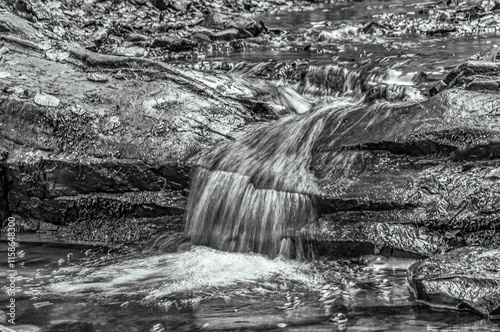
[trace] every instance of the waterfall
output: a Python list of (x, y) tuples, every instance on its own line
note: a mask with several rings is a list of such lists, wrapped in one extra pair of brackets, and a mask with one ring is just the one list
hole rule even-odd
[(301, 79), (293, 88), (301, 94), (317, 96), (351, 96), (368, 102), (378, 99), (382, 99), (390, 101), (398, 101), (410, 99), (413, 91), (408, 87), (414, 83), (411, 80), (416, 73), (412, 73), (405, 75), (401, 72), (393, 70), (382, 70), (378, 69), (370, 70), (355, 70), (337, 65), (330, 65), (326, 66), (310, 66), (301, 73)]
[[(243, 62), (235, 64), (230, 71), (231, 75), (236, 78), (261, 77), (273, 80), (277, 80), (292, 84), (292, 89), (302, 95), (319, 97), (330, 96), (338, 97), (343, 96), (353, 97), (368, 102), (379, 99), (391, 101), (400, 101), (414, 99), (417, 89), (413, 87), (420, 76), (416, 71), (407, 73), (393, 69), (385, 69), (372, 65), (372, 68), (352, 68), (335, 64), (322, 66), (312, 65), (297, 60), (292, 62), (280, 62), (272, 61), (257, 63), (251, 63)], [(289, 89), (283, 85), (279, 88), (284, 90)]]
[[(300, 258), (304, 256), (301, 240), (295, 238), (297, 230), (317, 220), (315, 199), (322, 195), (315, 176), (310, 171), (313, 151), (320, 137), (331, 136), (330, 141), (340, 140), (348, 129), (369, 114), (374, 120), (385, 115), (379, 109), (388, 102), (364, 106), (358, 101), (362, 98), (363, 84), (372, 76), (338, 67), (329, 67), (320, 69), (312, 68), (303, 75), (298, 90), (304, 93), (312, 91), (315, 86), (331, 94), (335, 91), (347, 94), (353, 91), (360, 97), (356, 102), (346, 98), (323, 98), (322, 103), (305, 112), (283, 112), (284, 116), (275, 122), (250, 126), (233, 141), (225, 143), (196, 157), (185, 217), (186, 221), (186, 234), (192, 244), (203, 245), (226, 251), (263, 253), (273, 258), (280, 255), (292, 258)], [(295, 96), (291, 94), (285, 98), (270, 98), (288, 108), (294, 105)], [(297, 93), (297, 98), (304, 98)]]
[[(323, 129), (326, 120), (325, 113), (336, 112), (330, 108), (326, 108), (302, 115), (287, 116), (274, 124), (267, 124), (257, 128), (251, 128), (234, 142), (230, 142), (214, 149), (197, 160), (187, 205), (186, 222), (186, 232), (193, 244), (204, 245), (223, 250), (241, 252), (256, 252), (275, 257), (288, 246), (287, 241), (297, 229), (316, 220), (316, 214), (311, 197), (320, 194), (314, 177), (309, 170), (312, 146)], [(340, 105), (336, 111), (340, 112)]]

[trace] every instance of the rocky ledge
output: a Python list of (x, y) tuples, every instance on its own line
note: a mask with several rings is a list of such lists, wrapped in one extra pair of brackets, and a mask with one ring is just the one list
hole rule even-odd
[[(169, 65), (142, 57), (123, 57), (100, 54), (81, 48), (78, 44), (54, 40), (52, 32), (0, 9), (0, 26), (5, 32), (1, 37), (0, 59), (4, 66), (1, 71), (0, 94), (0, 218), (15, 217), (20, 230), (59, 233), (64, 231), (70, 239), (106, 242), (129, 242), (148, 237), (153, 233), (183, 230), (182, 218), (190, 177), (189, 157), (221, 141), (232, 140), (232, 134), (247, 124), (277, 118), (281, 112), (289, 111), (275, 105), (272, 99), (286, 100), (294, 91), (267, 93), (269, 86), (262, 81), (236, 81), (225, 75), (213, 75), (187, 70), (181, 72)], [(305, 100), (298, 108), (308, 108)]]
[(492, 319), (500, 319), (500, 249), (487, 249), (480, 247), (470, 247), (457, 249), (444, 254), (434, 256), (421, 262), (413, 264), (409, 269), (408, 281), (417, 301), (424, 303), (435, 308), (462, 310), (471, 310)]

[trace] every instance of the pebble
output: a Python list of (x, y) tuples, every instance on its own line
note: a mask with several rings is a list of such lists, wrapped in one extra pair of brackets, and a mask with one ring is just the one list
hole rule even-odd
[(162, 324), (158, 323), (159, 324), (155, 324), (150, 330), (150, 332), (162, 332), (166, 331), (165, 327)]
[(339, 324), (343, 324), (347, 322), (348, 320), (348, 318), (342, 313), (335, 313), (329, 320), (332, 322), (337, 322)]

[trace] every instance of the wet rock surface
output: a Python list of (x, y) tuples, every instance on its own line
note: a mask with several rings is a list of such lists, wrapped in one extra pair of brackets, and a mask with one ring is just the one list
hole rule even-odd
[(434, 256), (413, 265), (409, 269), (408, 281), (417, 300), (433, 307), (460, 310), (471, 310), (489, 318), (496, 319), (500, 318), (500, 267), (498, 258), (500, 254), (499, 249), (487, 249), (480, 247), (470, 247), (457, 249), (443, 254)]
[(498, 147), (500, 136), (497, 109), (499, 102), (497, 95), (451, 89), (423, 102), (397, 106), (381, 105), (364, 106), (332, 119), (313, 146), (311, 168), (319, 180), (320, 188), (327, 195), (319, 199), (318, 205), (322, 215), (318, 224), (309, 225), (302, 232), (308, 237), (320, 241), (351, 241), (372, 243), (376, 251), (387, 246), (426, 256), (458, 246), (481, 244), (488, 247), (499, 247), (499, 238), (495, 230), (498, 225), (500, 188), (498, 184)]
[(494, 93), (499, 91), (500, 75), (500, 57), (498, 47), (489, 51), (484, 54), (480, 54), (466, 63), (456, 67), (442, 80), (438, 82), (435, 86), (431, 88), (429, 92), (431, 96), (435, 95), (449, 88), (456, 87), (460, 87), (468, 90)]
[[(3, 217), (13, 216), (26, 231), (53, 232), (67, 231), (74, 239), (105, 242), (110, 237), (119, 242), (120, 238), (108, 232), (130, 234), (129, 226), (147, 238), (152, 232), (183, 229), (182, 218), (190, 174), (189, 157), (221, 141), (232, 140), (233, 133), (248, 123), (278, 117), (266, 99), (264, 83), (238, 84), (226, 75), (215, 76), (198, 72), (181, 72), (166, 64), (149, 62), (150, 69), (130, 63), (123, 62), (123, 58), (96, 54), (73, 45), (62, 48), (50, 39), (50, 32), (40, 29), (4, 10), (0, 19), (5, 25), (18, 27), (3, 36), (2, 61), (5, 65), (0, 90), (0, 153), (0, 212)], [(108, 234), (99, 234), (98, 228), (91, 232), (83, 230), (86, 223), (97, 228), (106, 226)], [(260, 104), (258, 112), (253, 111)]]

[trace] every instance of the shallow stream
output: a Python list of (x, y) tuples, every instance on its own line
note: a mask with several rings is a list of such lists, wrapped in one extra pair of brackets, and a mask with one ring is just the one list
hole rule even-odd
[[(26, 253), (24, 264), (17, 267), (19, 277), (16, 281), (16, 321), (41, 327), (46, 331), (164, 331), (219, 330), (356, 331), (492, 331), (500, 329), (498, 324), (471, 313), (462, 312), (438, 311), (416, 303), (406, 284), (406, 272), (398, 267), (380, 268), (376, 265), (362, 265), (346, 260), (323, 260), (307, 263), (268, 258), (255, 254), (227, 253), (204, 247), (195, 246), (187, 252), (123, 259), (114, 262), (106, 260), (106, 252), (102, 253), (105, 263), (77, 265), (88, 249), (83, 250), (28, 244), (23, 244), (18, 248)], [(343, 313), (348, 320), (342, 324), (329, 319)], [(6, 273), (2, 272), (2, 287), (6, 287)], [(1, 300), (5, 302), (7, 295), (3, 294)]]
[[(60, 245), (42, 245), (34, 243), (23, 243), (16, 249), (24, 253), (22, 261), (16, 263), (16, 321), (40, 327), (45, 331), (178, 331), (203, 330), (372, 331), (500, 331), (500, 322), (488, 320), (473, 313), (435, 310), (417, 303), (407, 286), (405, 268), (381, 268), (376, 265), (362, 265), (352, 260), (320, 260), (312, 262), (299, 262), (278, 258), (272, 259), (256, 254), (224, 252), (201, 246), (193, 246), (190, 250), (178, 253), (160, 253), (119, 257), (88, 247), (67, 247)], [(411, 78), (418, 72), (424, 72), (434, 80), (442, 78), (450, 68), (466, 61), (468, 57), (500, 44), (500, 35), (496, 33), (456, 37), (444, 36), (382, 37), (375, 42), (361, 38), (340, 38), (336, 41), (318, 43), (310, 50), (299, 49), (217, 53), (208, 56), (204, 61), (260, 62), (304, 59), (315, 65), (357, 64), (367, 59), (378, 61), (378, 66), (393, 74), (385, 77), (391, 84), (412, 85)], [(291, 29), (293, 33), (324, 21), (339, 22), (370, 21), (372, 16), (390, 12), (417, 16), (422, 4), (415, 1), (390, 0), (386, 1), (352, 1), (315, 4), (313, 10), (301, 12), (271, 13), (257, 17), (268, 27)], [(0, 303), (7, 303), (9, 281), (5, 257), (0, 274)], [(6, 241), (0, 243), (2, 255), (6, 257)]]

